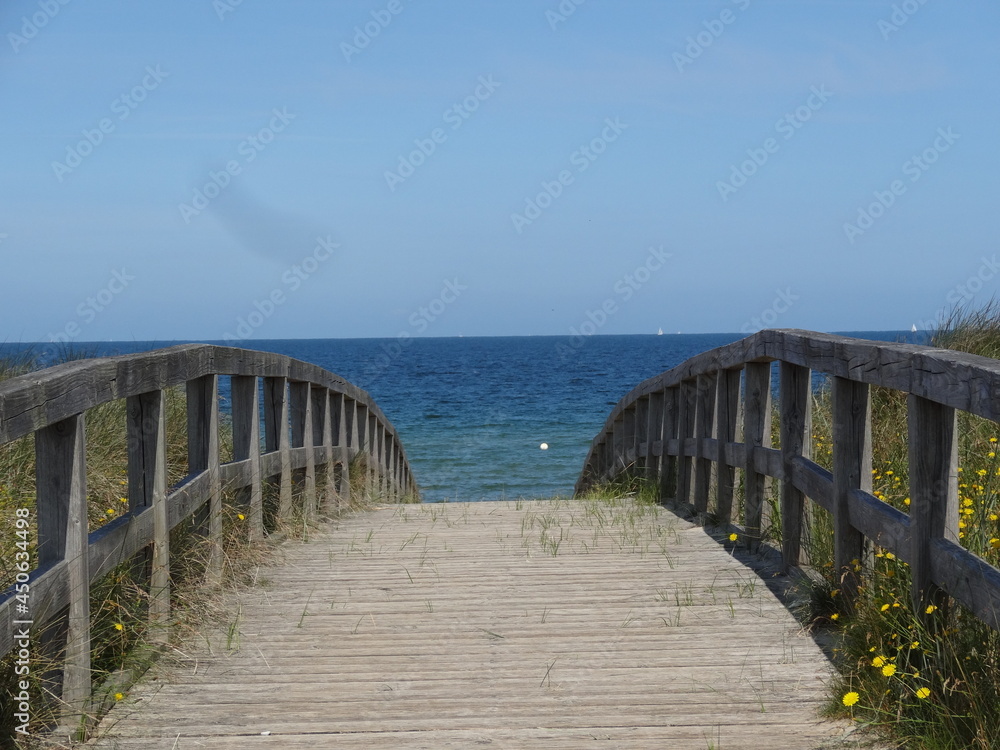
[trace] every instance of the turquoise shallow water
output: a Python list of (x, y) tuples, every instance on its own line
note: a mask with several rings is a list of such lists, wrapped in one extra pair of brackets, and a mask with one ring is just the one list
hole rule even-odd
[[(654, 335), (593, 336), (575, 340), (565, 337), (415, 338), (402, 347), (395, 339), (332, 339), (247, 341), (244, 347), (276, 352), (314, 363), (340, 375), (368, 391), (398, 429), (426, 501), (543, 497), (570, 493), (592, 440), (615, 403), (639, 381), (679, 364), (692, 355), (740, 339), (742, 334)], [(79, 345), (82, 350), (99, 355), (135, 352), (182, 342), (128, 342)], [(910, 334), (879, 332), (853, 335), (894, 341)]]

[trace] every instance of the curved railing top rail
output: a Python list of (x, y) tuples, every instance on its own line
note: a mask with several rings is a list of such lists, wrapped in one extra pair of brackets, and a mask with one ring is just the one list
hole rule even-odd
[(976, 355), (919, 345), (875, 341), (794, 329), (770, 329), (692, 357), (680, 365), (641, 382), (621, 399), (612, 411), (607, 423), (611, 423), (636, 399), (701, 375), (742, 366), (747, 362), (764, 361), (783, 361), (837, 377), (914, 394), (935, 402), (1000, 422), (1000, 361)]
[(367, 392), (319, 366), (278, 354), (203, 344), (185, 344), (144, 353), (73, 361), (11, 379), (0, 384), (0, 444), (11, 441), (104, 403), (178, 385), (206, 375), (234, 375), (268, 377), (284, 377), (291, 381), (307, 382), (326, 387), (366, 406), (394, 434), (395, 428)]

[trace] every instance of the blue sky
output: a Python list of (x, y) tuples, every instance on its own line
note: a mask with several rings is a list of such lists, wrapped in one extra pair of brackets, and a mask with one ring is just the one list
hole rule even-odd
[(434, 1), (203, 0), (127, 4), (102, 0), (17, 0), (0, 5), (0, 142), (0, 255), (4, 263), (0, 340), (185, 339), (567, 334), (584, 326), (598, 333), (729, 332), (781, 326), (831, 331), (923, 327), (957, 301), (985, 302), (998, 286), (996, 202), (1000, 189), (999, 5), (983, 0), (965, 2), (588, 0)]

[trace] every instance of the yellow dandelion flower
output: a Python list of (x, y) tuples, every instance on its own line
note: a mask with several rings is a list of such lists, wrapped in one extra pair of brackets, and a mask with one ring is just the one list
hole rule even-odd
[(996, 453), (992, 451), (987, 454), (989, 458), (994, 458), (996, 457)]
[(877, 656), (872, 659), (871, 665), (874, 667), (882, 667), (886, 662), (885, 658), (881, 656)]
[(989, 520), (994, 521), (1000, 520), (1000, 515), (996, 514), (997, 513), (993, 513), (989, 515)]
[(109, 508), (105, 511), (107, 515), (114, 515), (115, 513), (114, 509), (110, 508)]
[(895, 557), (894, 553), (888, 552), (885, 555), (886, 559), (891, 560), (895, 559)]
[(926, 614), (930, 614), (937, 610), (937, 606), (932, 604), (926, 607), (925, 612)]
[(738, 540), (738, 535), (735, 533), (731, 533), (729, 536), (729, 540), (734, 542)]
[(903, 501), (906, 506), (909, 506), (911, 503), (911, 499), (908, 497)]
[(893, 474), (895, 473), (891, 470), (889, 470), (884, 473), (888, 476), (894, 475)]
[(967, 498), (962, 501), (962, 505), (966, 507), (972, 506), (974, 503), (973, 499)]
[(883, 612), (887, 611), (890, 607), (891, 606), (887, 603), (882, 605), (881, 610)]
[(121, 485), (126, 485), (128, 484), (127, 480), (120, 480), (119, 483)]
[(115, 701), (120, 701), (124, 698), (124, 694), (120, 692), (114, 693), (114, 697)]
[(901, 606), (902, 605), (898, 602), (894, 602), (892, 606), (894, 607), (892, 608), (900, 608)]
[(988, 541), (992, 549), (1000, 549), (1000, 539), (996, 538), (992, 538)]
[(244, 514), (241, 513), (237, 515), (238, 520), (241, 521), (245, 520), (245, 518)]
[(845, 694), (842, 699), (843, 705), (850, 707), (854, 705), (858, 702), (860, 697), (858, 693), (853, 691), (850, 691)]
[(125, 497), (120, 497), (119, 500), (120, 503), (126, 504), (128, 503), (128, 499)]
[(114, 627), (117, 631), (123, 631), (125, 626), (121, 623), (116, 623), (115, 622)]
[(882, 667), (881, 671), (884, 676), (889, 677), (893, 675), (896, 670), (896, 666), (893, 664), (887, 664)]
[(839, 618), (839, 613), (834, 613), (830, 615), (830, 619), (834, 621), (838, 620)]
[(919, 647), (919, 641), (913, 641), (910, 646), (911, 650)]
[(989, 441), (989, 442), (993, 443), (997, 443), (998, 442), (998, 438), (996, 437), (991, 437)]
[(917, 698), (921, 699), (925, 699), (929, 696), (931, 692), (929, 688), (925, 687), (921, 687), (915, 693)]
[(978, 469), (976, 473), (980, 476), (986, 476), (987, 472), (985, 469)]

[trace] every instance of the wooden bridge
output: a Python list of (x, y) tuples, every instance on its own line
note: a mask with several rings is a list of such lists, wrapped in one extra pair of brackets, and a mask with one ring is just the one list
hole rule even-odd
[[(61, 701), (61, 734), (82, 726), (89, 730), (111, 687), (92, 678), (90, 663), (90, 587), (118, 565), (142, 561), (148, 574), (150, 638), (172, 647), (90, 733), (106, 748), (367, 747), (667, 747), (843, 747), (847, 726), (816, 719), (831, 673), (829, 663), (767, 586), (802, 563), (799, 534), (808, 498), (834, 513), (836, 561), (848, 601), (859, 582), (852, 562), (870, 539), (911, 564), (914, 599), (921, 604), (956, 598), (995, 628), (999, 623), (1000, 572), (963, 548), (958, 541), (956, 409), (1000, 421), (1000, 363), (971, 355), (794, 331), (766, 331), (697, 357), (638, 386), (615, 407), (587, 457), (576, 491), (638, 470), (660, 487), (661, 500), (699, 520), (710, 516), (724, 532), (716, 538), (666, 508), (630, 499), (416, 505), (390, 503), (418, 491), (396, 431), (367, 394), (327, 371), (280, 356), (211, 346), (183, 346), (143, 355), (71, 363), (0, 384), (0, 445), (34, 434), (37, 469), (37, 564), (28, 574), (35, 646), (63, 665), (40, 676), (43, 691)], [(221, 577), (223, 498), (231, 495), (247, 519), (250, 539), (260, 540), (289, 515), (330, 516), (305, 543), (286, 542), (253, 587), (227, 596), (229, 618), (194, 639), (171, 637), (171, 530), (190, 518), (209, 549), (205, 573), (210, 584)], [(85, 421), (87, 411), (120, 399), (127, 403), (128, 513), (88, 532)], [(898, 512), (871, 494), (870, 391), (873, 384), (909, 394), (911, 513)], [(834, 467), (829, 473), (808, 458), (811, 372), (833, 377)], [(187, 390), (186, 477), (168, 488), (164, 405), (168, 388)], [(780, 482), (782, 547), (778, 567), (764, 568), (757, 554), (766, 478)], [(13, 587), (0, 602), (0, 645), (7, 654), (19, 648), (17, 592)], [(363, 466), (367, 488), (389, 503), (364, 512), (345, 512), (353, 467)], [(231, 399), (232, 445), (220, 450), (219, 378)], [(780, 448), (771, 448), (772, 368), (778, 362)], [(743, 515), (732, 527), (737, 468), (743, 472)], [(730, 528), (749, 543), (737, 549), (725, 539)], [(277, 494), (271, 514), (264, 499), (269, 483)]]

